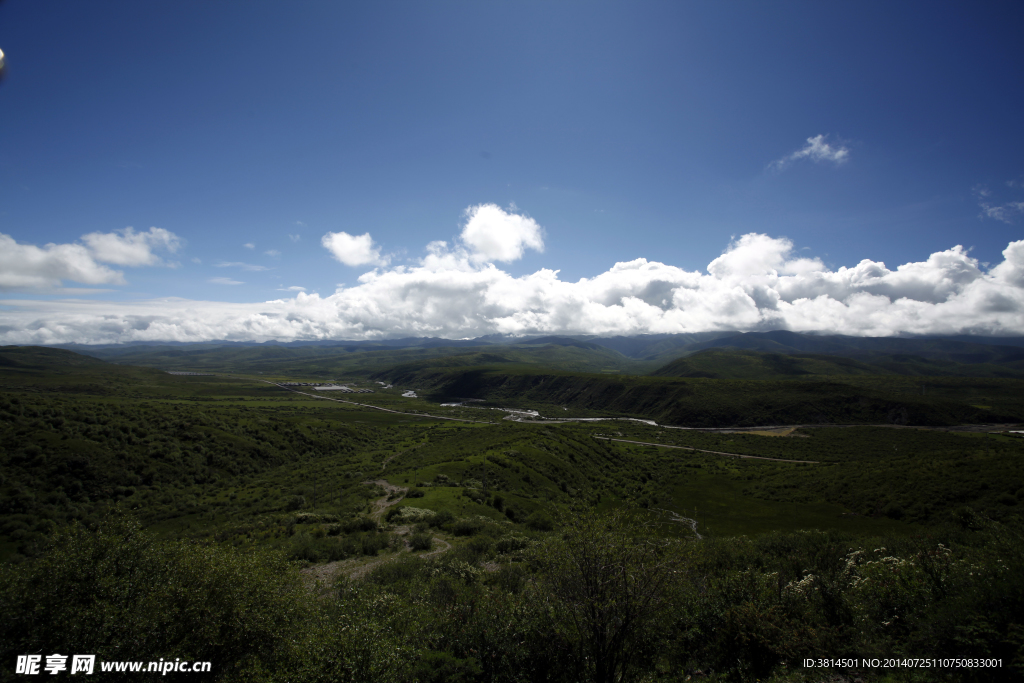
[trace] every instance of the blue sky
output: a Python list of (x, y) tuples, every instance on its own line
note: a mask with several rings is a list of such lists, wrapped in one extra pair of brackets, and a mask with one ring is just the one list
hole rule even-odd
[[(0, 255), (0, 339), (10, 343), (147, 339), (364, 337), (560, 331), (601, 333), (773, 327), (870, 334), (970, 332), (1024, 334), (1016, 252), (1002, 253), (1024, 237), (1024, 129), (1021, 125), (1024, 9), (1020, 3), (514, 2), (61, 2), (9, 0), (0, 4), (0, 47), (7, 59), (0, 91), (0, 233), (8, 237), (6, 262)], [(676, 269), (592, 289), (567, 287), (583, 278), (614, 280), (614, 264), (640, 259)], [(693, 280), (724, 254), (749, 265), (745, 253), (776, 254), (722, 285)], [(486, 215), (475, 229), (514, 239), (515, 259), (467, 240), (470, 217)], [(846, 307), (796, 314), (784, 307), (823, 296)], [(323, 239), (330, 234), (367, 239), (334, 242), (358, 256), (333, 253)], [(428, 243), (445, 240), (448, 260), (429, 264)], [(883, 305), (888, 298), (884, 322), (852, 309)], [(167, 298), (211, 302), (211, 307), (159, 304)], [(888, 270), (846, 273), (866, 259)], [(295, 296), (320, 295), (268, 308), (261, 303)], [(912, 277), (898, 265), (933, 263)], [(793, 281), (764, 281), (765, 268)], [(932, 261), (959, 244), (965, 252)], [(662, 312), (630, 309), (635, 300)], [(565, 290), (558, 302), (537, 296)]]

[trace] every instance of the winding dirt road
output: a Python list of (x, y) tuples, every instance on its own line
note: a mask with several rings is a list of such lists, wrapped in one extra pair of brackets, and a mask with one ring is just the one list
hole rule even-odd
[(592, 438), (603, 440), (655, 447), (684, 450), (739, 458), (765, 460), (779, 462), (814, 464), (819, 464), (819, 461), (799, 460), (792, 459), (772, 458), (761, 456), (746, 455), (693, 448), (689, 446), (680, 446), (614, 438), (601, 436), (595, 436)]

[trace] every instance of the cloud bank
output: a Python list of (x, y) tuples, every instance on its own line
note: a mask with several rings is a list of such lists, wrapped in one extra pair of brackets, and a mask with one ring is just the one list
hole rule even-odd
[(1011, 242), (1003, 252), (1004, 261), (986, 270), (959, 245), (892, 269), (871, 259), (832, 271), (818, 259), (799, 257), (791, 240), (751, 232), (736, 239), (700, 273), (645, 259), (617, 263), (605, 272), (574, 282), (561, 281), (557, 271), (544, 269), (516, 278), (479, 256), (507, 256), (530, 246), (533, 233), (525, 229), (519, 242), (493, 243), (484, 238), (462, 238), (477, 251), (434, 241), (416, 265), (374, 269), (328, 296), (298, 292), (295, 297), (251, 304), (165, 299), (140, 302), (69, 301), (4, 301), (0, 317), (0, 342), (7, 344), (146, 341), (368, 339), (429, 336), (463, 338), (495, 333), (628, 335), (646, 333), (784, 329), (870, 336), (909, 334), (1024, 334), (1024, 240)]

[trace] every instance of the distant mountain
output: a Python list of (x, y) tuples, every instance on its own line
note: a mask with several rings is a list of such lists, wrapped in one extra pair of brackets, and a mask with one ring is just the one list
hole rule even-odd
[(793, 379), (814, 376), (867, 375), (890, 374), (891, 370), (882, 369), (877, 366), (838, 356), (803, 354), (799, 355), (726, 348), (717, 348), (706, 350), (675, 360), (653, 372), (653, 376), (672, 377), (697, 377), (721, 379), (739, 379), (762, 380)]
[(33, 346), (0, 346), (0, 367), (11, 369), (49, 370), (80, 367), (93, 368), (100, 367), (107, 364), (98, 359), (63, 349)]
[[(534, 350), (508, 361), (548, 364), (552, 369), (578, 371), (615, 371), (644, 374), (654, 371), (672, 376), (759, 377), (794, 377), (802, 374), (842, 374), (865, 372), (868, 365), (878, 374), (1020, 377), (1024, 371), (1024, 337), (940, 337), (886, 338), (812, 334), (777, 330), (766, 332), (719, 332), (602, 337), (587, 335), (555, 335), (528, 337), (492, 335), (471, 340), (451, 340), (431, 337), (360, 341), (331, 340), (287, 342), (223, 342), (102, 345), (63, 345), (59, 347), (113, 362), (163, 367), (184, 367), (239, 371), (274, 371), (331, 373), (379, 371), (382, 367), (437, 357), (481, 352), (487, 348), (500, 355), (508, 349)], [(665, 369), (670, 362), (714, 349), (729, 349), (788, 356), (832, 356), (832, 361), (806, 359), (785, 361), (780, 358), (756, 360), (754, 356), (706, 356), (697, 361)], [(584, 362), (580, 356), (555, 353), (559, 349), (573, 348), (595, 354)], [(838, 357), (859, 361), (864, 367), (838, 363)]]
[(855, 337), (847, 336), (821, 336), (778, 330), (763, 333), (753, 332), (718, 338), (689, 346), (685, 350), (691, 353), (706, 349), (728, 347), (759, 351), (791, 354), (804, 353), (844, 356), (854, 358), (899, 354), (966, 364), (979, 363), (1006, 363), (1024, 360), (1024, 338), (1004, 338), (1005, 344), (998, 345), (942, 338)]

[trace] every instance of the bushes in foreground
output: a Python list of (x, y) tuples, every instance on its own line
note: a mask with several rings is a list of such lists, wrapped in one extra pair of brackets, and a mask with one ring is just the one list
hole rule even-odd
[[(360, 582), (340, 581), (329, 598), (303, 588), (294, 567), (277, 555), (155, 541), (131, 522), (110, 520), (91, 532), (77, 526), (53, 533), (49, 550), (33, 561), (0, 568), (0, 657), (6, 668), (22, 653), (95, 653), (100, 660), (206, 659), (214, 663), (214, 679), (262, 681), (596, 681), (685, 680), (699, 671), (710, 680), (822, 680), (835, 673), (799, 671), (804, 656), (1001, 658), (1002, 668), (906, 672), (910, 680), (1020, 680), (1024, 671), (1024, 587), (1024, 541), (1017, 531), (965, 514), (963, 524), (927, 538), (892, 538), (872, 542), (832, 533), (810, 532), (684, 543), (649, 535), (625, 519), (581, 514), (559, 520), (557, 530), (538, 543), (510, 535), (495, 541), (477, 534), (458, 549), (426, 559), (401, 554), (377, 567)], [(481, 560), (497, 557), (504, 563), (496, 572), (483, 571)], [(882, 680), (880, 670), (853, 672), (864, 680)]]

